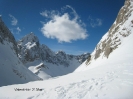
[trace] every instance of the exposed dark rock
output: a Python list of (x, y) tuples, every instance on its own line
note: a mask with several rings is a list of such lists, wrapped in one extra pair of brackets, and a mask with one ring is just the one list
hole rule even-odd
[(100, 55), (102, 51), (101, 49), (97, 49), (95, 55), (95, 59), (97, 59)]
[(105, 48), (104, 54), (108, 59), (109, 54), (112, 52), (113, 48), (111, 48), (108, 44)]

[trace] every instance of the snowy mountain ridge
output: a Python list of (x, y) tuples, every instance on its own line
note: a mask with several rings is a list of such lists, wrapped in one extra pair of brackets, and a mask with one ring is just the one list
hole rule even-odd
[[(40, 44), (38, 39), (37, 36), (33, 35), (35, 34), (31, 32), (31, 33), (25, 36), (20, 40), (17, 42), (18, 48), (20, 53), (19, 54), (20, 59), (25, 63), (29, 61), (33, 61), (37, 59), (41, 59), (42, 61), (47, 60), (45, 61), (52, 62), (54, 64), (59, 64), (63, 63), (62, 64), (64, 63), (65, 66), (65, 63), (67, 67), (69, 64), (64, 60), (68, 60), (72, 58), (73, 58), (77, 59), (80, 63), (84, 62), (89, 55), (89, 53), (85, 53), (81, 55), (73, 55), (67, 54), (63, 51), (54, 52), (49, 48), (45, 45), (43, 43), (42, 45)], [(27, 59), (29, 60), (26, 60)]]
[[(14, 37), (10, 31), (6, 26), (0, 16), (0, 68), (1, 66), (0, 73), (1, 73), (0, 78), (2, 81), (0, 82), (0, 86), (9, 85), (11, 84), (24, 83), (31, 81), (38, 80), (47, 79), (51, 77), (54, 77), (64, 75), (72, 72), (90, 55), (89, 53), (81, 55), (73, 56), (75, 55), (69, 55), (62, 51), (60, 51), (56, 53), (54, 52), (45, 45), (44, 44), (40, 45), (39, 40), (34, 34), (35, 33), (31, 33), (27, 35), (17, 42), (16, 41)], [(10, 75), (14, 78), (11, 80), (12, 79), (8, 76), (6, 75)]]
[[(19, 57), (22, 62), (34, 73), (38, 75), (42, 72), (41, 76), (38, 76), (44, 79), (51, 77), (59, 76), (67, 74), (72, 72), (82, 63), (91, 55), (88, 53), (87, 53), (80, 55), (71, 55), (67, 54), (63, 51), (54, 52), (49, 48), (46, 45), (42, 44), (42, 45), (40, 44), (38, 39), (37, 36), (34, 35), (34, 33), (30, 33), (22, 38), (22, 39), (17, 42), (17, 44), (19, 51)], [(48, 76), (43, 76), (46, 75)]]

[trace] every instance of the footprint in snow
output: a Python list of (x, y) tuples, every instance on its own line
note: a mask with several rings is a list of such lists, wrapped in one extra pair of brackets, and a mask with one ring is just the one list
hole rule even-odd
[(89, 88), (89, 92), (91, 90), (93, 86), (90, 86)]

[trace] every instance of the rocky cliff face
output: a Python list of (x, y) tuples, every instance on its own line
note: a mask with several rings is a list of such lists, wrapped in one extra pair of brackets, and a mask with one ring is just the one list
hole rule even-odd
[(126, 0), (124, 6), (121, 8), (115, 21), (107, 33), (105, 34), (97, 45), (94, 51), (91, 55), (86, 62), (86, 64), (90, 64), (91, 62), (91, 60), (95, 60), (101, 56), (101, 57), (105, 57), (108, 58), (111, 52), (113, 52), (121, 43), (123, 39), (131, 34), (131, 28), (133, 28), (133, 18), (131, 16), (133, 13), (132, 14), (133, 10), (133, 1), (131, 0)]

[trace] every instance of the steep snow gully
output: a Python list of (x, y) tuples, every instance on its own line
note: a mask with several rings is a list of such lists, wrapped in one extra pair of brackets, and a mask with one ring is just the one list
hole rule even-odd
[(114, 23), (107, 33), (105, 34), (98, 44), (94, 51), (89, 58), (78, 67), (73, 73), (58, 77), (52, 78), (47, 79), (49, 80), (31, 82), (24, 84), (20, 84), (5, 86), (0, 87), (0, 99), (133, 99), (133, 43), (132, 45), (133, 39), (133, 0), (126, 0), (124, 5), (121, 9)]

